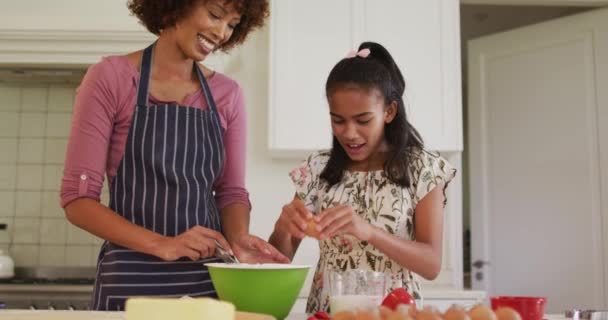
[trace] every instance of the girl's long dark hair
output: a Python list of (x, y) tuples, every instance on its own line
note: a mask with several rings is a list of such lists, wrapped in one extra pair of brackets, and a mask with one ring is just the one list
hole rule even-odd
[[(347, 87), (358, 87), (365, 90), (378, 90), (384, 98), (385, 106), (393, 102), (397, 102), (397, 113), (393, 121), (385, 125), (385, 138), (389, 145), (390, 152), (387, 160), (384, 165), (385, 172), (391, 181), (403, 187), (409, 187), (411, 183), (408, 170), (414, 152), (423, 150), (423, 140), (415, 128), (408, 122), (403, 101), (403, 96), (405, 89), (405, 82), (402, 74), (389, 52), (382, 45), (372, 42), (365, 42), (360, 45), (358, 50), (369, 49), (371, 54), (365, 58), (357, 56), (353, 58), (346, 58), (337, 63), (331, 71), (326, 82), (326, 95), (329, 101), (330, 95), (337, 90)], [(329, 160), (320, 177), (328, 182), (328, 188), (341, 181), (344, 172), (347, 168), (349, 157), (334, 135)]]

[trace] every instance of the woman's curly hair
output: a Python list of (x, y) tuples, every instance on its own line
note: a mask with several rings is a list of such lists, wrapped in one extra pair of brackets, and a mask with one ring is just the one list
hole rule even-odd
[[(145, 26), (149, 31), (156, 35), (160, 35), (161, 30), (174, 26), (178, 21), (188, 15), (194, 5), (200, 1), (210, 1), (208, 0), (128, 0), (127, 6), (131, 13), (139, 19), (141, 24)], [(243, 43), (250, 32), (258, 28), (263, 26), (266, 19), (269, 15), (269, 5), (268, 0), (224, 0), (225, 2), (233, 4), (237, 12), (242, 15), (240, 22), (234, 30), (229, 40), (218, 48), (225, 52), (228, 51), (237, 45)]]

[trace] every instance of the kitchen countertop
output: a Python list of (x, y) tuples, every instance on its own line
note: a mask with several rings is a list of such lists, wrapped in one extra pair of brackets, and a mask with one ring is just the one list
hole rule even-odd
[[(38, 310), (0, 310), (0, 319), (5, 320), (125, 320), (126, 318), (124, 312), (111, 312), (89, 311), (60, 311)], [(304, 314), (294, 314), (284, 320), (304, 320), (308, 317)], [(252, 314), (246, 315), (243, 313), (237, 316), (237, 319), (258, 319), (258, 316)]]
[[(90, 293), (93, 289), (93, 285), (85, 284), (20, 284), (0, 283), (0, 292), (28, 292), (33, 291), (56, 292), (69, 292)], [(465, 290), (461, 290), (446, 288), (432, 288), (423, 290), (424, 297), (427, 299), (441, 299), (445, 298), (458, 299), (481, 299), (485, 298), (485, 291)], [(300, 294), (298, 298), (307, 298), (307, 294)]]
[(84, 320), (124, 320), (124, 312), (109, 312), (87, 311), (60, 311), (38, 310), (0, 310), (0, 319), (5, 320)]
[[(41, 311), (19, 310), (0, 310), (0, 319), (5, 320), (85, 320), (125, 320), (124, 313), (122, 312), (110, 312), (88, 311)], [(306, 320), (307, 315), (302, 313), (295, 313), (290, 315), (284, 320)], [(560, 314), (548, 314), (543, 317), (547, 320), (565, 320), (569, 319)]]
[[(6, 303), (8, 307), (16, 307), (25, 309), (29, 306), (45, 310), (47, 305), (54, 306), (58, 310), (64, 310), (67, 304), (78, 310), (83, 310), (89, 301), (92, 290), (92, 285), (86, 284), (54, 284), (50, 283), (30, 284), (18, 283), (20, 284), (0, 283), (0, 300)], [(459, 290), (448, 288), (435, 287), (424, 290), (424, 305), (433, 305), (442, 311), (451, 305), (455, 303), (465, 306), (470, 306), (476, 303), (485, 301), (487, 294), (483, 291)], [(292, 314), (301, 314), (305, 312), (307, 299), (306, 295), (300, 295), (293, 305)]]

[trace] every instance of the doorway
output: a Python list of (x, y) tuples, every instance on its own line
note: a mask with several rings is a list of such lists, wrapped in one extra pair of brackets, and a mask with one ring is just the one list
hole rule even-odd
[(554, 6), (493, 5), (476, 4), (462, 4), (460, 10), (462, 73), (463, 107), (464, 148), (463, 157), (463, 273), (464, 289), (472, 289), (471, 254), (470, 188), (469, 167), (469, 142), (467, 138), (469, 134), (468, 125), (468, 90), (469, 86), (468, 79), (468, 41), (477, 38), (543, 22), (584, 12), (596, 8), (590, 7)]
[[(497, 33), (493, 33), (467, 41), (465, 70), (469, 73), (465, 79), (466, 153), (466, 215), (465, 230), (470, 230), (471, 241), (465, 241), (470, 253), (467, 258), (471, 261), (471, 288), (485, 290), (489, 296), (502, 295), (548, 296), (547, 313), (557, 313), (573, 307), (601, 309), (606, 307), (608, 245), (604, 235), (608, 233), (608, 199), (605, 191), (608, 184), (608, 173), (601, 164), (608, 163), (608, 94), (603, 90), (608, 84), (608, 8), (585, 11), (559, 8), (557, 15), (549, 19)], [(521, 14), (506, 20), (515, 21), (529, 15)], [(478, 13), (479, 20), (490, 17)]]

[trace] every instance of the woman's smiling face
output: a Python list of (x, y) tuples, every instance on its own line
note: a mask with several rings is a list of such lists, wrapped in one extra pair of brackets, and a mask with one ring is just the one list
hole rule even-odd
[(212, 52), (229, 40), (235, 28), (240, 22), (241, 16), (230, 1), (210, 0), (201, 0), (192, 8), (192, 12), (187, 16), (177, 22), (175, 26), (175, 32), (177, 43), (183, 53), (187, 57), (196, 61), (202, 61)]
[(344, 87), (333, 91), (328, 97), (333, 134), (344, 149), (353, 163), (365, 162), (378, 153), (389, 150), (385, 137), (385, 125), (393, 120), (396, 110), (393, 104), (386, 105), (383, 97), (377, 89), (367, 89), (356, 87)]

